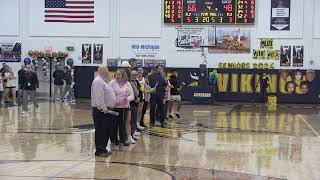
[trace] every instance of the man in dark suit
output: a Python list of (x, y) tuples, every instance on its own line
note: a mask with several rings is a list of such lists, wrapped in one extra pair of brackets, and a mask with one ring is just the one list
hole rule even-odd
[(148, 77), (150, 87), (152, 88), (156, 87), (156, 91), (155, 92), (151, 94), (150, 101), (150, 125), (153, 126), (154, 126), (155, 121), (155, 117), (156, 109), (157, 109), (160, 115), (160, 119), (161, 127), (164, 128), (164, 120), (165, 118), (164, 105), (165, 89), (167, 85), (167, 83), (163, 76), (162, 75), (164, 70), (162, 65), (158, 65), (155, 70), (155, 73), (154, 73)]

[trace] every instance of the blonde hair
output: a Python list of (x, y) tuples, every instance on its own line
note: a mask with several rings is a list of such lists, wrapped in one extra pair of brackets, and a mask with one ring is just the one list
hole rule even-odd
[(116, 70), (119, 72), (120, 72), (121, 76), (122, 76), (122, 80), (125, 82), (129, 81), (128, 80), (128, 78), (126, 70), (121, 68), (121, 69)]

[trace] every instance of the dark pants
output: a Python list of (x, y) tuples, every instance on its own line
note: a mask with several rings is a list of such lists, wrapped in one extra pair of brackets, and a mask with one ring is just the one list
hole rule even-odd
[(131, 135), (132, 137), (137, 128), (137, 120), (138, 106), (132, 106), (130, 107), (131, 111), (131, 119), (130, 123), (131, 127)]
[(168, 118), (168, 113), (170, 101), (165, 101), (165, 102), (164, 112), (165, 118)]
[(126, 122), (128, 110), (127, 108), (116, 108), (113, 110), (119, 113), (119, 115), (115, 117), (115, 119), (112, 124), (112, 131), (111, 142), (114, 143), (118, 143), (119, 141), (118, 137), (118, 133), (119, 133), (120, 143), (124, 143), (127, 138), (126, 137)]
[(113, 115), (109, 114), (105, 114), (96, 108), (93, 108), (92, 113), (95, 129), (95, 138), (96, 154), (106, 153), (107, 152), (106, 147), (111, 134), (111, 126), (113, 119)]
[(140, 121), (140, 125), (144, 125), (144, 116), (147, 110), (148, 104), (147, 100), (146, 102), (145, 100), (144, 103), (142, 110), (141, 120)]
[(267, 102), (267, 96), (268, 96), (267, 92), (267, 88), (263, 88), (262, 86), (261, 90), (261, 93), (263, 98), (263, 102)]
[(150, 123), (153, 124), (155, 123), (155, 117), (156, 109), (157, 109), (160, 115), (159, 119), (161, 124), (164, 123), (164, 118), (165, 120), (164, 113), (164, 101), (163, 96), (156, 94), (155, 95), (151, 95), (150, 102)]

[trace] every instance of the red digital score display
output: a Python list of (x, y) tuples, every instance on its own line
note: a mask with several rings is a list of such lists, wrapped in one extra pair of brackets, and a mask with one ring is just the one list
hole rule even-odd
[(182, 23), (182, 0), (164, 0), (164, 23)]
[(197, 24), (253, 24), (255, 19), (255, 0), (165, 0), (165, 5), (164, 22), (167, 23)]

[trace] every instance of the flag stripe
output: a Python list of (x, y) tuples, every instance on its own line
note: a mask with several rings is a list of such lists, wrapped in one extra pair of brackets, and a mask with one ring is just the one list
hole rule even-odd
[(94, 4), (94, 2), (92, 1), (66, 1), (66, 4)]
[(45, 10), (46, 13), (88, 13), (86, 14), (94, 13), (94, 11), (75, 11), (61, 10)]
[(45, 20), (45, 22), (58, 22), (73, 23), (92, 23), (95, 21), (93, 20)]
[(78, 9), (94, 9), (94, 6), (65, 6), (65, 8)]
[(61, 15), (45, 15), (45, 17), (51, 18), (49, 17), (54, 18), (94, 18), (94, 16), (75, 16)]

